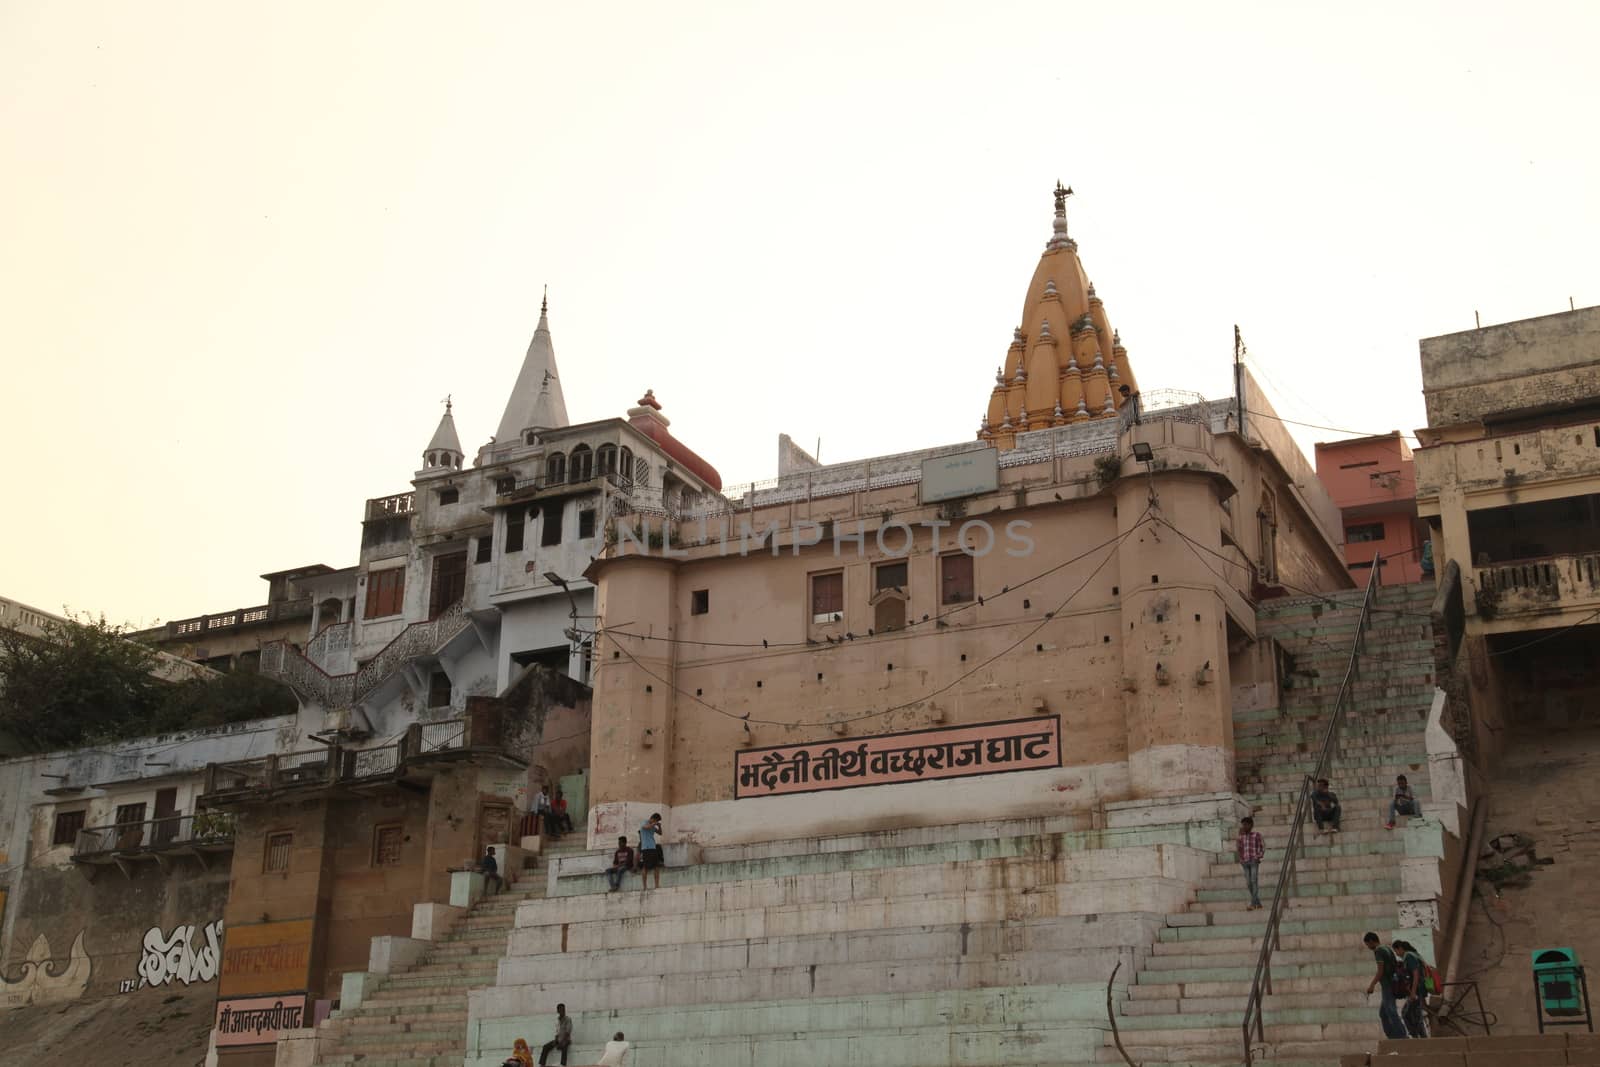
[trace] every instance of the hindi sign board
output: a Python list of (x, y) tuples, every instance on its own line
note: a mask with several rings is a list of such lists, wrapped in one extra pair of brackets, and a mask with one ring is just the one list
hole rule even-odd
[(921, 466), (920, 503), (930, 503), (995, 491), (998, 487), (998, 452), (992, 446), (951, 455), (923, 459)]
[(844, 742), (827, 742), (740, 750), (735, 755), (735, 799), (740, 799), (1061, 767), (1060, 716), (1039, 717), (875, 736)]
[(222, 997), (274, 993), (286, 989), (304, 989), (308, 986), (312, 944), (313, 924), (310, 918), (227, 927), (225, 935), (218, 992)]
[(270, 1044), (275, 1042), (283, 1031), (305, 1028), (310, 1024), (306, 1016), (306, 993), (277, 996), (227, 999), (218, 1001), (215, 1027), (217, 1047)]

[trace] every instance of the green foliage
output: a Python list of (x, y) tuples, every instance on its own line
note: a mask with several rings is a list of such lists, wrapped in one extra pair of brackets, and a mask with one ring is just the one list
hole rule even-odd
[(126, 629), (101, 618), (46, 623), (42, 638), (0, 627), (0, 729), (29, 750), (41, 751), (285, 714), (293, 711), (296, 703), (289, 691), (253, 673), (243, 672), (168, 683), (150, 673), (157, 664), (157, 650), (128, 638)]

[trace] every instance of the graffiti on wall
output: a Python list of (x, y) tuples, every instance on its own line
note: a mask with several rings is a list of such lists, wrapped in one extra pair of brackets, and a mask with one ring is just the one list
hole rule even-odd
[(84, 933), (80, 930), (72, 945), (66, 962), (53, 962), (48, 939), (43, 933), (38, 936), (20, 966), (20, 975), (14, 979), (0, 974), (0, 1008), (9, 1008), (74, 999), (82, 996), (89, 984), (93, 964), (84, 947)]
[(186, 985), (215, 980), (220, 969), (223, 920), (218, 919), (199, 929), (192, 925), (179, 925), (166, 935), (159, 926), (150, 927), (144, 935), (137, 979), (123, 980), (119, 991), (126, 993), (149, 986), (154, 987), (178, 983)]

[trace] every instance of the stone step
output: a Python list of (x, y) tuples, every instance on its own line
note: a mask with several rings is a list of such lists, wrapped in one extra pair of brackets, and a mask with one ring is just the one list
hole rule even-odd
[[(1242, 997), (1225, 995), (1213, 996), (1184, 995), (1176, 997), (1131, 999), (1120, 1006), (1119, 1015), (1133, 1016), (1203, 1014), (1236, 1012), (1242, 1017), (1245, 1001)], [(1291, 1010), (1302, 1012), (1319, 1010), (1323, 1008), (1367, 1008), (1367, 998), (1360, 990), (1344, 991), (1335, 989), (1294, 993), (1278, 992), (1263, 1000), (1270, 1019), (1274, 1013)]]
[(889, 960), (917, 964), (928, 960), (959, 963), (1025, 959), (1040, 952), (1054, 957), (1070, 976), (1057, 981), (1092, 981), (1128, 955), (1127, 945), (1152, 945), (1162, 920), (1152, 915), (1107, 914), (1094, 916), (1008, 918), (1004, 920), (865, 929), (834, 933), (797, 933), (786, 936), (563, 952), (507, 958), (501, 965), (501, 983), (508, 985), (537, 982), (550, 983), (648, 975), (690, 978), (702, 973), (746, 969), (753, 973), (780, 967), (813, 967)]
[[(1341, 1054), (1373, 1047), (1378, 1022), (1374, 1010), (1369, 1022), (1338, 1021), (1319, 1026), (1309, 1025), (1267, 1027), (1267, 1054), (1255, 1061), (1275, 1064), (1314, 1063), (1321, 1067), (1337, 1067)], [(1134, 1035), (1136, 1039), (1123, 1038), (1124, 1049), (1135, 1062), (1146, 1066), (1160, 1063), (1165, 1066), (1230, 1064), (1236, 1066), (1243, 1063), (1241, 1017), (1232, 1028), (1203, 1031), (1182, 1031), (1185, 1040), (1175, 1044), (1163, 1044), (1147, 1041), (1144, 1034)], [(1125, 1063), (1117, 1050), (1112, 1047), (1103, 1049), (1098, 1059), (1099, 1063)]]
[[(1145, 959), (1145, 966), (1156, 966), (1152, 961), (1158, 957), (1196, 956), (1230, 952), (1255, 952), (1259, 950), (1262, 930), (1240, 930), (1238, 936), (1217, 938), (1205, 941), (1168, 941), (1156, 940), (1151, 946), (1151, 953)], [(1287, 935), (1280, 936), (1280, 946), (1274, 953), (1273, 959), (1285, 958), (1284, 953), (1298, 953), (1303, 960), (1311, 960), (1314, 954), (1328, 951), (1349, 952), (1351, 943), (1348, 934), (1341, 932)]]
[[(1368, 873), (1394, 869), (1394, 860), (1385, 853), (1364, 853), (1353, 855), (1332, 855), (1320, 850), (1314, 854), (1302, 854), (1296, 861), (1296, 872), (1301, 879), (1319, 879), (1326, 874), (1349, 871)], [(1212, 863), (1207, 877), (1231, 878), (1237, 876), (1242, 884), (1243, 875), (1240, 866), (1231, 858)], [(1262, 861), (1259, 871), (1263, 884), (1274, 881), (1283, 863), (1280, 851)], [(1314, 830), (1308, 826), (1305, 832), (1307, 838), (1317, 837)]]
[[(1256, 928), (1249, 938), (1227, 937), (1213, 939), (1216, 943), (1200, 940), (1164, 942), (1165, 947), (1190, 949), (1186, 955), (1151, 955), (1146, 957), (1139, 973), (1157, 982), (1170, 981), (1163, 975), (1175, 971), (1205, 970), (1216, 968), (1254, 968), (1259, 956), (1261, 928)], [(1360, 957), (1362, 930), (1351, 930), (1328, 936), (1337, 943), (1333, 947), (1298, 950), (1281, 949), (1273, 954), (1274, 971), (1279, 964), (1308, 965), (1336, 964)]]
[[(1138, 984), (1181, 985), (1187, 990), (1198, 983), (1244, 983), (1247, 989), (1255, 975), (1256, 958), (1252, 953), (1248, 963), (1223, 966), (1196, 966), (1189, 968), (1166, 968), (1139, 972)], [(1325, 983), (1328, 978), (1353, 979), (1359, 976), (1371, 977), (1373, 969), (1369, 953), (1365, 961), (1358, 957), (1337, 961), (1308, 961), (1297, 963), (1273, 964), (1272, 973), (1275, 989), (1302, 991), (1279, 983), (1299, 979)]]
[[(1343, 916), (1339, 915), (1300, 919), (1290, 912), (1279, 920), (1280, 933), (1297, 934), (1351, 932), (1359, 934), (1377, 925), (1372, 914)], [(1235, 924), (1221, 924), (1205, 926), (1163, 928), (1158, 935), (1159, 940), (1171, 942), (1196, 941), (1238, 936)], [(1264, 923), (1266, 914), (1264, 908), (1262, 912), (1250, 913)], [(1388, 914), (1392, 925), (1393, 908), (1382, 914)]]
[[(1362, 913), (1393, 906), (1400, 887), (1400, 880), (1391, 867), (1378, 877), (1365, 880), (1308, 885), (1303, 879), (1288, 898), (1285, 915), (1298, 916)], [(1210, 920), (1190, 923), (1175, 922), (1169, 917), (1169, 926), (1226, 924), (1245, 920), (1231, 917), (1251, 915), (1244, 908), (1247, 895), (1241, 876), (1239, 888), (1208, 889), (1200, 891), (1201, 898), (1184, 914), (1193, 919)], [(1268, 883), (1261, 886), (1264, 901), (1267, 895)]]

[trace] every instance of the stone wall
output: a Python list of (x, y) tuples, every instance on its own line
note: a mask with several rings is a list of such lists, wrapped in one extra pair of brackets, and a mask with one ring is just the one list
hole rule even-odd
[(1521, 411), (1590, 403), (1600, 400), (1600, 308), (1587, 308), (1421, 340), (1420, 344), (1425, 400), (1429, 425), (1437, 427)]

